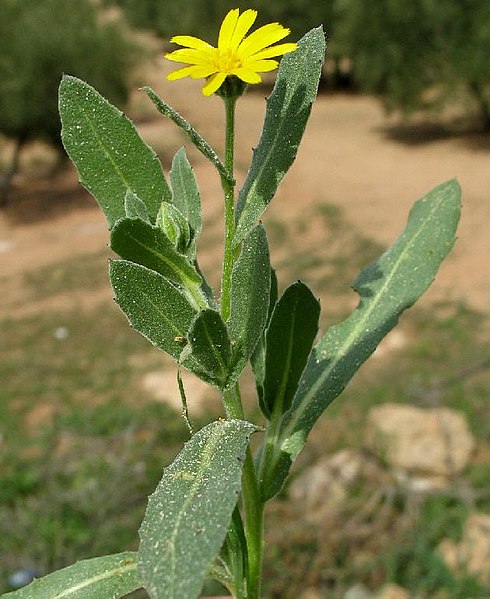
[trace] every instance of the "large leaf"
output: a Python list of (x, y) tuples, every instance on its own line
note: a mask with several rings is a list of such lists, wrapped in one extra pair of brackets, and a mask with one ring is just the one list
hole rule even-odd
[(242, 464), (250, 435), (256, 430), (255, 425), (239, 420), (215, 421), (199, 431), (186, 444), (172, 464), (164, 470), (163, 476), (156, 490), (149, 499), (147, 510), (140, 530), (139, 569), (143, 584), (152, 599), (192, 599), (197, 597), (214, 559), (223, 544), (240, 489)]
[(62, 125), (62, 140), (68, 154), (78, 170), (81, 183), (94, 195), (104, 212), (110, 228), (120, 218), (125, 216), (125, 197), (128, 190), (137, 196), (146, 204), (149, 215), (154, 221), (162, 199), (171, 200), (171, 194), (163, 174), (159, 160), (155, 153), (139, 136), (131, 121), (121, 112), (113, 106), (88, 84), (72, 76), (64, 76), (60, 85), (59, 96), (59, 108)]
[(285, 55), (282, 59), (273, 91), (267, 102), (267, 108), (262, 136), (254, 153), (250, 169), (243, 187), (239, 195), (237, 210), (238, 223), (234, 243), (239, 244), (258, 221), (275, 194), (281, 181), (294, 160), (310, 114), (312, 104), (316, 97), (325, 51), (325, 39), (323, 29), (319, 27), (310, 31), (299, 41), (297, 50)]
[(264, 468), (263, 489), (264, 497), (269, 498), (279, 491), (295, 458), (303, 446), (312, 427), (328, 405), (340, 394), (353, 375), (371, 354), (385, 335), (396, 325), (402, 312), (416, 301), (432, 282), (441, 263), (454, 245), (456, 229), (460, 213), (460, 187), (454, 179), (437, 187), (415, 204), (410, 214), (406, 228), (398, 239), (381, 257), (366, 268), (354, 282), (354, 289), (361, 295), (357, 309), (343, 322), (330, 328), (311, 353), (290, 409), (284, 416), (274, 457)]
[(124, 218), (117, 221), (111, 232), (111, 248), (123, 258), (146, 267), (163, 275), (169, 280), (187, 288), (197, 306), (204, 307), (208, 304), (199, 290), (201, 278), (186, 256), (178, 253), (174, 245), (160, 228), (147, 223), (140, 219)]
[(162, 275), (144, 267), (125, 260), (111, 260), (109, 268), (110, 278), (115, 294), (116, 301), (126, 315), (131, 325), (155, 345), (178, 360), (183, 349), (182, 338), (184, 340), (197, 312), (186, 296)]
[(273, 414), (280, 416), (289, 408), (302, 372), (305, 366), (318, 329), (318, 323), (320, 312), (320, 306), (318, 301), (304, 283), (299, 281), (288, 287), (276, 305), (266, 333), (265, 375), (261, 405), (267, 417)]
[(266, 326), (270, 299), (271, 273), (268, 244), (264, 227), (260, 224), (254, 228), (243, 242), (240, 255), (233, 268), (232, 277), (230, 312), (230, 317), (228, 322), (233, 354), (234, 370), (230, 383), (236, 380), (250, 358)]
[[(226, 326), (218, 312), (211, 309), (207, 309), (200, 312), (193, 323), (188, 334), (188, 341), (192, 356), (206, 373), (208, 373), (216, 386), (224, 388), (230, 371), (231, 357), (231, 345)], [(183, 365), (187, 366), (185, 360)]]
[(175, 155), (172, 161), (172, 167), (170, 171), (170, 179), (172, 190), (172, 199), (173, 203), (186, 218), (192, 229), (196, 238), (199, 235), (202, 225), (201, 203), (200, 194), (194, 172), (187, 158), (185, 148), (181, 148)]
[(142, 587), (137, 570), (137, 554), (133, 552), (122, 553), (84, 560), (36, 580), (20, 590), (2, 595), (3, 599), (116, 599)]

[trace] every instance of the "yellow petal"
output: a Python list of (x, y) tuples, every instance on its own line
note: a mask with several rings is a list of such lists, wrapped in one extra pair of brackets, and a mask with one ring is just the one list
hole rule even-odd
[(198, 50), (205, 49), (209, 49), (213, 47), (206, 42), (200, 39), (193, 36), (185, 35), (179, 35), (171, 38), (170, 42)]
[(245, 59), (254, 54), (281, 40), (289, 34), (290, 30), (277, 23), (271, 23), (258, 29), (245, 38), (238, 48), (238, 53), (241, 58)]
[(243, 39), (255, 21), (257, 16), (257, 11), (250, 9), (246, 9), (239, 17), (237, 22), (231, 39), (230, 46), (235, 50), (237, 49), (240, 43)]
[(171, 61), (192, 64), (210, 64), (212, 61), (212, 56), (210, 55), (196, 50), (183, 48), (176, 50), (171, 53), (165, 55), (166, 59)]
[(249, 60), (256, 61), (283, 55), (287, 53), (291, 52), (297, 49), (297, 43), (284, 43), (286, 44), (281, 44), (270, 47), (250, 56)]
[(227, 14), (224, 19), (220, 28), (218, 40), (218, 48), (223, 49), (230, 47), (232, 38), (239, 16), (239, 9), (231, 9)]
[(203, 95), (208, 96), (212, 95), (213, 93), (217, 91), (222, 84), (226, 78), (226, 74), (219, 72), (209, 77), (205, 85), (202, 90)]
[(267, 72), (275, 70), (278, 66), (278, 62), (275, 60), (262, 60), (256, 61), (251, 59), (243, 62), (243, 68), (247, 70), (254, 71), (258, 73), (261, 72)]
[(172, 81), (180, 79), (189, 76), (189, 78), (197, 67), (192, 65), (190, 66), (186, 66), (171, 72), (166, 76), (166, 80)]
[(193, 66), (192, 68), (194, 69), (190, 76), (195, 79), (202, 78), (206, 78), (213, 74), (217, 72), (216, 66), (211, 65), (205, 65), (201, 66)]
[(233, 69), (230, 73), (238, 77), (242, 80), (247, 83), (254, 84), (259, 84), (262, 80), (261, 76), (253, 70), (246, 68), (240, 67), (242, 68)]

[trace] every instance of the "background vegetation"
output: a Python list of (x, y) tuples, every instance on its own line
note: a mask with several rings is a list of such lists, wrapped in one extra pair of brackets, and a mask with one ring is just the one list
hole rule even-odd
[[(42, 0), (2, 0), (0, 26), (0, 133), (16, 141), (19, 147), (31, 139), (44, 139), (61, 151), (60, 122), (58, 114), (57, 91), (60, 79), (63, 73), (75, 74), (93, 85), (104, 95), (120, 105), (125, 103), (129, 92), (131, 69), (143, 54), (129, 34), (122, 21), (101, 13), (91, 0)], [(15, 170), (17, 155), (11, 168)]]

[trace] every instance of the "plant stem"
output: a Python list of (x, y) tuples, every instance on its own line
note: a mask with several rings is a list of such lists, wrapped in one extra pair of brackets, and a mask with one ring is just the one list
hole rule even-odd
[(245, 535), (247, 543), (248, 560), (247, 581), (247, 599), (259, 599), (260, 595), (262, 564), (263, 542), (263, 521), (264, 505), (261, 500), (255, 467), (250, 447), (248, 446), (243, 469), (242, 487), (243, 503), (245, 515)]
[[(233, 249), (233, 240), (235, 231), (234, 208), (234, 185), (222, 176), (222, 184), (225, 196), (224, 200), (225, 204), (224, 209), (224, 248), (223, 267), (221, 287), (221, 314), (225, 323), (228, 319), (230, 314), (230, 304), (231, 278), (234, 260)], [(234, 170), (234, 137), (236, 97), (232, 96), (222, 97), (225, 105), (226, 123), (225, 146), (225, 167), (228, 173), (233, 176)]]
[[(260, 595), (263, 540), (263, 513), (264, 505), (260, 497), (257, 475), (250, 447), (248, 446), (243, 468), (242, 485), (242, 500), (245, 519), (245, 535), (247, 550), (247, 569), (246, 576), (247, 580), (246, 595), (247, 599), (259, 599)], [(222, 176), (222, 184), (225, 196), (224, 217), (224, 248), (223, 267), (221, 287), (221, 314), (225, 323), (230, 316), (232, 271), (234, 262), (233, 241), (235, 231), (234, 208), (234, 185)], [(234, 175), (234, 144), (235, 110), (237, 95), (223, 96), (226, 118), (225, 151), (225, 168), (229, 174)], [(228, 418), (244, 419), (244, 413), (238, 383), (234, 388), (223, 391), (223, 402)], [(241, 584), (237, 584), (237, 590), (241, 588)]]

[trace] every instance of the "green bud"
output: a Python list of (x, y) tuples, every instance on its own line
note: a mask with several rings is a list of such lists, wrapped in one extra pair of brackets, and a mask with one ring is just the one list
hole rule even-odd
[(188, 221), (180, 211), (172, 204), (168, 202), (162, 202), (156, 218), (156, 224), (168, 237), (180, 253), (186, 254), (192, 242), (192, 233)]

